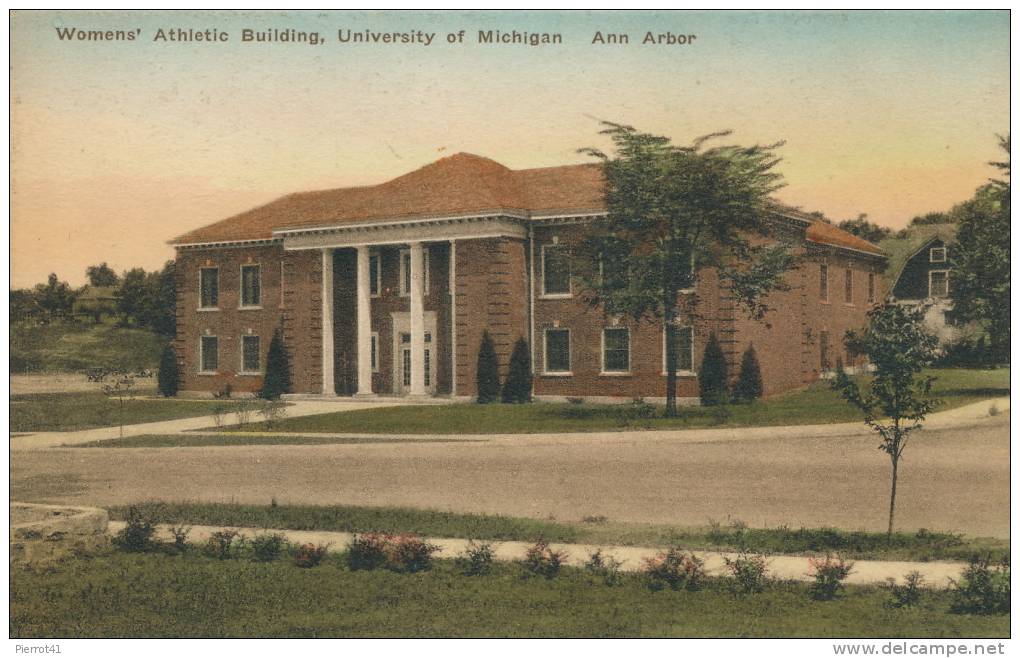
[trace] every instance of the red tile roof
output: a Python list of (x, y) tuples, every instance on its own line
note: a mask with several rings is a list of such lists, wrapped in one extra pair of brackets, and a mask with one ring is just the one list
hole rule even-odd
[[(459, 216), (495, 212), (521, 213), (537, 216), (604, 212), (604, 181), (599, 164), (586, 164), (519, 170), (512, 170), (492, 160), (467, 153), (458, 153), (381, 184), (292, 194), (177, 237), (171, 244), (188, 244), (270, 239), (276, 230), (392, 220), (402, 218)], [(807, 236), (809, 240), (878, 253), (878, 248), (833, 226), (814, 220)]]

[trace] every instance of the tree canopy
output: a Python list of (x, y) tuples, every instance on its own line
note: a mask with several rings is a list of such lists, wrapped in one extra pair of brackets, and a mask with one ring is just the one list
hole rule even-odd
[(119, 285), (119, 278), (115, 271), (105, 262), (98, 265), (90, 266), (86, 268), (86, 275), (89, 281), (89, 285), (96, 287), (113, 287)]

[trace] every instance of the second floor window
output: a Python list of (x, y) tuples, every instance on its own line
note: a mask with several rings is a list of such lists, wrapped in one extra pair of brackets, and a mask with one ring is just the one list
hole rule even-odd
[(549, 296), (569, 296), (571, 291), (570, 284), (570, 256), (569, 249), (564, 245), (543, 245), (542, 252), (542, 294)]
[(853, 303), (853, 271), (850, 267), (845, 270), (845, 280), (844, 301), (847, 305)]
[(819, 289), (820, 301), (827, 302), (829, 297), (828, 290), (828, 267), (826, 263), (822, 263), (820, 266), (819, 283), (820, 287)]
[(380, 289), (380, 278), (381, 266), (380, 255), (377, 253), (372, 253), (369, 257), (369, 266), (370, 296), (378, 296)]
[(947, 258), (947, 251), (945, 247), (934, 247), (930, 249), (930, 263), (942, 263), (946, 262)]
[(218, 268), (202, 268), (200, 271), (200, 308), (218, 308)]
[(929, 297), (937, 298), (940, 297), (947, 297), (949, 293), (949, 271), (933, 271), (929, 273)]
[(867, 300), (869, 303), (875, 301), (876, 295), (876, 277), (874, 272), (868, 272), (868, 296)]
[(256, 307), (260, 305), (261, 301), (260, 278), (260, 265), (243, 265), (241, 268), (241, 307)]
[[(411, 275), (410, 250), (405, 250), (400, 252), (400, 286), (401, 296), (409, 296), (410, 294), (412, 280)], [(430, 263), (429, 250), (423, 247), (422, 261), (423, 273), (423, 294), (429, 294), (429, 275)]]

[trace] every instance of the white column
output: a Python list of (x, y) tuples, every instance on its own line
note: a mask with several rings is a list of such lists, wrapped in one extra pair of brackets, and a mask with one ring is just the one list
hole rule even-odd
[(335, 396), (334, 367), (333, 299), (333, 249), (323, 248), (322, 254), (322, 395)]
[(409, 321), (411, 338), (411, 383), (409, 392), (410, 396), (420, 397), (425, 395), (424, 373), (424, 315), (423, 303), (424, 291), (423, 246), (421, 242), (411, 242), (410, 247), (410, 317)]
[(357, 385), (356, 397), (372, 397), (371, 328), (371, 298), (370, 283), (371, 279), (369, 246), (358, 246), (357, 251)]

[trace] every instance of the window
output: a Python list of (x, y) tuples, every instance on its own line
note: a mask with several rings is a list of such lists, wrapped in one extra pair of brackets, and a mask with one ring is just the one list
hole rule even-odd
[[(410, 250), (402, 250), (400, 253), (400, 292), (401, 296), (409, 296), (411, 287), (410, 254)], [(423, 259), (424, 281), (423, 294), (429, 294), (429, 278), (430, 263), (429, 250), (423, 247)]]
[(551, 328), (545, 330), (545, 363), (544, 372), (549, 373), (569, 373), (571, 368), (570, 355), (570, 333), (568, 329)]
[(876, 277), (874, 272), (868, 272), (868, 294), (867, 301), (870, 303), (875, 301), (876, 293)]
[(542, 269), (543, 273), (542, 286), (542, 295), (547, 296), (570, 296), (571, 292), (570, 283), (570, 276), (569, 249), (561, 245), (543, 245), (542, 250)]
[(603, 329), (603, 353), (602, 372), (609, 373), (629, 372), (630, 368), (629, 355), (630, 350), (629, 339), (629, 329), (625, 327), (615, 327)]
[[(694, 372), (693, 359), (694, 355), (693, 332), (693, 328), (689, 326), (667, 325), (666, 330), (674, 334), (677, 341), (677, 372)], [(663, 373), (668, 373), (666, 333), (664, 330), (663, 337)]]
[(845, 270), (845, 279), (844, 302), (847, 304), (853, 304), (853, 271), (850, 267)]
[(373, 373), (379, 372), (378, 342), (378, 332), (373, 332), (371, 336), (371, 369)]
[(379, 296), (380, 292), (381, 268), (381, 259), (379, 253), (375, 252), (370, 254), (369, 259), (369, 266), (370, 294), (373, 298)]
[(819, 338), (820, 350), (820, 370), (823, 372), (830, 370), (831, 366), (829, 360), (829, 331), (822, 331)]
[(821, 263), (820, 268), (819, 293), (821, 302), (827, 302), (829, 298), (828, 289), (828, 267), (826, 263)]
[(944, 247), (934, 247), (930, 249), (929, 258), (931, 263), (944, 263), (947, 259), (947, 249)]
[(218, 268), (201, 268), (200, 273), (200, 308), (209, 309), (218, 307)]
[(257, 373), (261, 371), (260, 360), (260, 340), (259, 336), (251, 335), (244, 335), (242, 338), (242, 364), (241, 368), (242, 372), (251, 373)]
[(241, 307), (259, 307), (261, 301), (260, 278), (260, 265), (241, 265)]
[(213, 336), (202, 336), (200, 340), (200, 372), (212, 373), (217, 371), (218, 367), (218, 338)]
[(949, 272), (945, 270), (933, 271), (929, 272), (929, 297), (947, 297), (949, 294)]

